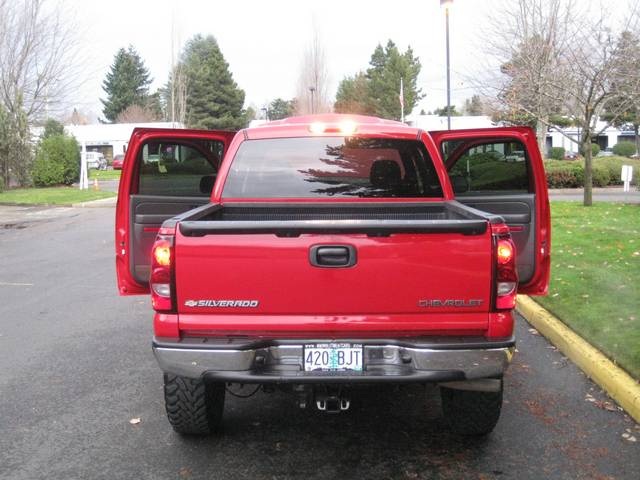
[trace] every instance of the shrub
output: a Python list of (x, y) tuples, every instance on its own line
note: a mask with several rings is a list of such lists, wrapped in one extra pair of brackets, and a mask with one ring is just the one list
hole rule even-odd
[(627, 157), (631, 157), (636, 151), (636, 145), (632, 142), (627, 141), (623, 141), (617, 143), (613, 148), (613, 153), (620, 156)]
[[(640, 160), (623, 158), (624, 157), (599, 157), (593, 160), (592, 178), (594, 187), (602, 187), (612, 185), (618, 185), (622, 183), (620, 178), (622, 164), (632, 165), (634, 169), (634, 178), (631, 184), (638, 184), (638, 176), (640, 173)], [(547, 181), (549, 188), (580, 188), (584, 186), (584, 160), (566, 161), (549, 160), (545, 162), (545, 168), (547, 176)]]
[[(600, 152), (600, 148), (598, 144), (592, 143), (591, 145), (592, 157), (594, 157)], [(580, 154), (583, 156), (585, 156), (585, 152), (583, 147), (581, 145), (580, 150)]]
[(75, 138), (62, 135), (54, 135), (42, 140), (39, 145), (32, 173), (32, 177), (35, 185), (39, 187), (63, 184), (69, 185), (78, 180), (79, 176), (80, 162), (79, 146)]
[(564, 159), (565, 151), (566, 150), (562, 147), (551, 147), (549, 157), (552, 159), (560, 160)]
[(579, 161), (559, 161), (554, 160), (546, 162), (547, 181), (549, 188), (577, 188), (583, 186), (584, 178), (584, 169), (582, 163)]
[(592, 170), (592, 187), (604, 187), (610, 184), (610, 177), (608, 169), (602, 165), (594, 164)]
[(632, 184), (638, 184), (638, 177), (640, 174), (640, 160), (616, 156), (612, 156), (610, 157), (600, 157), (595, 160), (595, 164), (600, 165), (608, 171), (609, 175), (609, 185), (622, 185), (621, 175), (622, 165), (632, 165), (634, 173), (633, 177)]

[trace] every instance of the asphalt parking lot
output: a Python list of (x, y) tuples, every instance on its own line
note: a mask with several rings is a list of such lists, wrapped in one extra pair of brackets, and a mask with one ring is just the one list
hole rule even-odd
[[(0, 273), (0, 479), (178, 478), (317, 479), (337, 478), (440, 479), (640, 479), (640, 427), (610, 403), (606, 396), (546, 341), (518, 318), (518, 352), (506, 380), (506, 399), (501, 420), (493, 434), (484, 439), (461, 439), (445, 431), (436, 389), (413, 386), (401, 389), (363, 389), (355, 392), (353, 410), (334, 416), (296, 409), (291, 395), (259, 393), (247, 400), (227, 396), (223, 433), (208, 439), (180, 438), (165, 421), (161, 376), (151, 352), (151, 309), (147, 297), (117, 297), (113, 256), (113, 208), (49, 209), (27, 222), (20, 222), (22, 214), (5, 207), (0, 212), (0, 247), (3, 263)], [(636, 437), (636, 443), (622, 437), (626, 432)], [(138, 425), (128, 423), (133, 418), (141, 418)]]

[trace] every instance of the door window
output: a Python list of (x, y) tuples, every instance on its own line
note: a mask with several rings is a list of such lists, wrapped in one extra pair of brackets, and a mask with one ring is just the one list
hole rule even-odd
[(138, 193), (142, 195), (169, 196), (209, 197), (221, 160), (224, 144), (218, 141), (205, 141), (195, 140), (190, 142), (160, 141), (151, 141), (146, 143), (140, 151), (140, 162)]
[(467, 140), (442, 141), (442, 152), (451, 182), (457, 196), (464, 195), (476, 195), (502, 193), (528, 193), (530, 186), (528, 171), (529, 160), (524, 145), (516, 141), (503, 141), (483, 143), (471, 142)]

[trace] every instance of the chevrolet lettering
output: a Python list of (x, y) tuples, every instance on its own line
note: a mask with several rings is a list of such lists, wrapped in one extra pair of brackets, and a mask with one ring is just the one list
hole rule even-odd
[(455, 307), (457, 308), (462, 307), (479, 307), (483, 303), (483, 299), (424, 299), (418, 301), (418, 307)]

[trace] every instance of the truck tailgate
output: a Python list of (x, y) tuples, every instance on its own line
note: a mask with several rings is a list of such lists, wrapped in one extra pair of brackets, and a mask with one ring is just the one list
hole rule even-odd
[[(386, 323), (393, 330), (391, 323), (398, 320), (404, 328), (423, 331), (448, 327), (481, 330), (486, 328), (491, 293), (492, 245), (490, 229), (475, 234), (451, 233), (390, 233), (381, 237), (364, 233), (302, 233), (291, 237), (274, 233), (217, 233), (193, 236), (183, 234), (176, 229), (176, 287), (178, 310), (186, 328), (234, 330), (230, 322), (241, 330), (243, 321), (257, 330), (263, 320), (273, 331), (274, 317), (280, 316), (286, 331), (295, 330), (296, 318), (313, 325), (312, 330), (332, 330), (339, 323), (347, 321), (356, 330), (379, 328)], [(310, 260), (310, 253), (315, 246), (346, 246), (356, 255), (353, 266), (336, 268), (316, 266)]]

